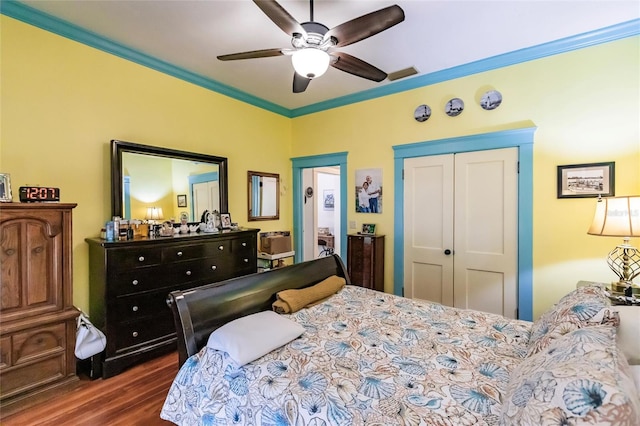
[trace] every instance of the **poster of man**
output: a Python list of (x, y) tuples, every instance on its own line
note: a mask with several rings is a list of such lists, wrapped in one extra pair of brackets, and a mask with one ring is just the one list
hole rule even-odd
[(363, 213), (382, 213), (382, 169), (360, 169), (355, 171), (356, 177), (355, 191), (356, 199), (356, 212)]

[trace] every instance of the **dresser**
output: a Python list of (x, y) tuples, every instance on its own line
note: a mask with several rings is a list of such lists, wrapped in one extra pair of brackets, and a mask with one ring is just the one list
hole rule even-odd
[(72, 282), (72, 210), (77, 204), (47, 203), (2, 203), (0, 207), (0, 263), (1, 267), (0, 330), (0, 413), (5, 416), (26, 408), (59, 392), (64, 387), (77, 383), (75, 351), (76, 320), (80, 312), (73, 307)]
[(172, 313), (166, 303), (168, 293), (175, 290), (183, 290), (202, 285), (257, 272), (257, 234), (260, 229), (246, 229), (213, 234), (179, 234), (173, 237), (110, 242), (100, 239), (88, 239), (90, 264), (90, 320), (106, 334), (107, 344), (102, 362), (102, 377), (107, 378), (115, 375), (132, 365), (176, 349), (176, 336)]
[(384, 291), (384, 235), (349, 234), (347, 241), (347, 266), (349, 275), (353, 284), (380, 291)]

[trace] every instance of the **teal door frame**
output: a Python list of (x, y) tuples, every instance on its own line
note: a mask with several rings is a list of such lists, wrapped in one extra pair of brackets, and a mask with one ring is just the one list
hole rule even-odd
[(304, 257), (303, 222), (303, 169), (333, 166), (339, 166), (340, 172), (340, 203), (341, 207), (340, 216), (340, 253), (346, 253), (347, 247), (347, 179), (347, 152), (339, 152), (330, 154), (302, 157), (291, 158), (293, 168), (292, 172), (293, 200), (293, 222), (294, 244), (295, 255), (294, 259), (296, 263), (302, 261)]
[(395, 194), (394, 205), (394, 294), (403, 295), (404, 273), (404, 184), (403, 179), (404, 159), (409, 158), (514, 147), (518, 147), (519, 163), (518, 196), (518, 319), (533, 321), (533, 296), (532, 292), (533, 260), (532, 252), (533, 248), (533, 137), (536, 127), (529, 127), (520, 129), (503, 131), (394, 146), (394, 190)]

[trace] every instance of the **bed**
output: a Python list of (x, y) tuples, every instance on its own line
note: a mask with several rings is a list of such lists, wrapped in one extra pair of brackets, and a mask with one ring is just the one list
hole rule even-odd
[[(168, 295), (177, 328), (180, 369), (164, 402), (160, 417), (180, 425), (384, 425), (610, 424), (615, 425), (640, 425), (640, 401), (625, 354), (615, 340), (620, 320), (602, 289), (594, 287), (577, 288), (534, 323), (477, 311), (456, 309), (429, 302), (413, 300), (352, 285), (340, 257), (332, 256)], [(290, 289), (310, 291), (339, 276), (345, 285), (328, 298), (289, 314), (276, 315), (285, 326), (273, 326), (261, 319), (249, 326), (260, 335), (255, 340), (277, 341), (290, 324), (301, 329), (301, 334), (267, 352), (252, 354), (251, 361), (239, 363), (233, 349), (226, 351), (211, 348), (212, 335), (271, 310), (280, 293)], [(243, 355), (253, 352), (254, 341), (248, 340), (238, 345)], [(232, 341), (242, 333), (224, 335)]]

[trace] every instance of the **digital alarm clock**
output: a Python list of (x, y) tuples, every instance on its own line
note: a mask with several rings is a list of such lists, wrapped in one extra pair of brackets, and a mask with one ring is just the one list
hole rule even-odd
[(24, 186), (19, 188), (19, 198), (20, 202), (60, 202), (60, 189), (55, 187)]

